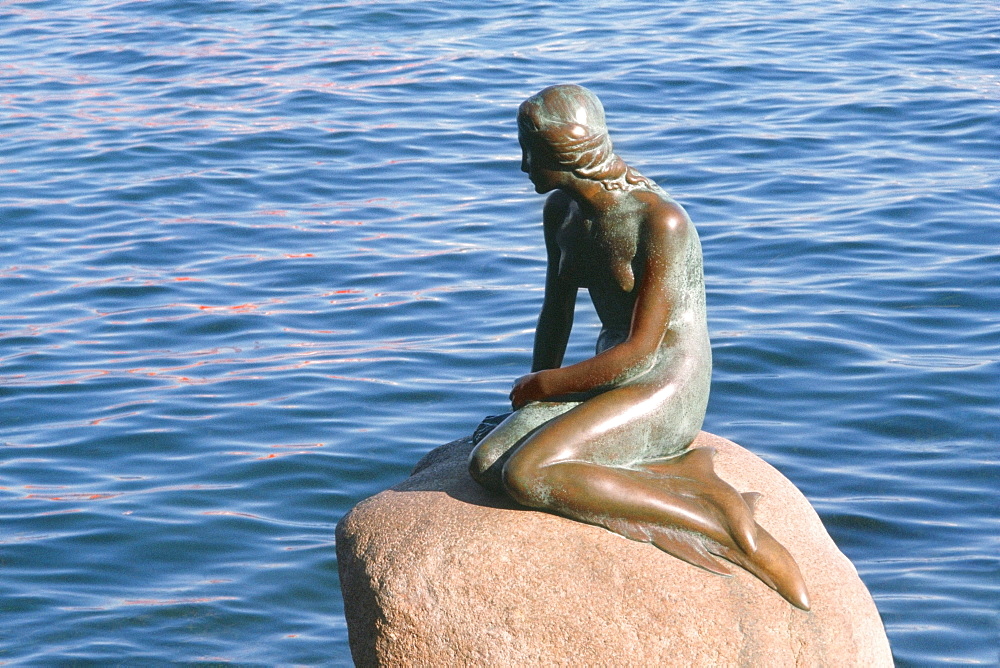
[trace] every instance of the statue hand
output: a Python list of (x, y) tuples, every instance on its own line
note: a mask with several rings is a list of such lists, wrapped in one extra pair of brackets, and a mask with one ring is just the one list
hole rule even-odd
[(541, 372), (534, 372), (521, 377), (516, 380), (509, 396), (513, 409), (518, 410), (526, 404), (535, 401), (541, 400), (545, 398), (539, 378)]

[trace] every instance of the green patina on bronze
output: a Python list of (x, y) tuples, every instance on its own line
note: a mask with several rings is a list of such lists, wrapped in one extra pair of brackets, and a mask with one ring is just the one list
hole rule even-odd
[[(754, 493), (742, 494), (714, 474), (711, 449), (689, 447), (702, 425), (708, 400), (712, 364), (706, 317), (702, 254), (697, 232), (685, 211), (655, 184), (624, 163), (613, 151), (600, 101), (590, 91), (575, 85), (550, 86), (521, 104), (518, 114), (522, 166), (539, 193), (549, 193), (542, 214), (548, 261), (544, 300), (536, 331), (531, 373), (517, 380), (509, 396), (515, 411), (494, 427), (477, 430), (479, 441), (470, 458), (470, 473), (482, 485), (525, 505), (605, 527), (632, 539), (652, 543), (667, 552), (716, 574), (731, 573), (715, 554), (750, 571), (800, 609), (809, 609), (808, 594), (795, 560), (753, 518)], [(579, 288), (587, 289), (602, 324), (594, 357), (562, 367)]]

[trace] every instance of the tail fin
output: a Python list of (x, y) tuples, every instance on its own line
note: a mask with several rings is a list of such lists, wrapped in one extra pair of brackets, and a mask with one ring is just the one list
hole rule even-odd
[(699, 537), (680, 530), (653, 526), (622, 519), (611, 519), (602, 523), (606, 528), (625, 537), (638, 542), (651, 543), (674, 557), (718, 575), (727, 576), (732, 575), (731, 570), (713, 557)]

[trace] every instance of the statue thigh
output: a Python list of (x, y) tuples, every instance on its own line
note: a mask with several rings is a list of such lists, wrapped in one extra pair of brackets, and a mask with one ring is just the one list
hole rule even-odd
[(615, 388), (582, 402), (534, 402), (515, 412), (486, 436), (474, 450), (470, 458), (470, 470), (473, 476), (485, 486), (497, 492), (505, 490), (503, 475), (519, 478), (538, 477), (544, 467), (566, 461), (584, 462), (606, 466), (629, 467), (639, 463), (682, 453), (699, 431), (704, 415), (706, 393), (690, 392), (691, 386), (677, 382), (664, 385), (637, 383)]
[(530, 471), (564, 461), (577, 461), (609, 466), (629, 466), (646, 458), (656, 431), (655, 427), (663, 421), (661, 417), (670, 398), (648, 386), (636, 384), (615, 388), (587, 400), (535, 427), (532, 433), (523, 438), (508, 464), (508, 468)]

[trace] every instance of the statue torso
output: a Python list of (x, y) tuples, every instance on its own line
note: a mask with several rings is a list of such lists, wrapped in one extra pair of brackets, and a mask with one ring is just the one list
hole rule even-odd
[(556, 237), (561, 252), (558, 273), (561, 278), (571, 284), (588, 290), (603, 327), (611, 329), (629, 329), (636, 295), (636, 287), (641, 279), (642, 267), (639, 261), (639, 215), (628, 221), (596, 220), (583, 216), (575, 204), (571, 204)]
[[(587, 289), (602, 324), (602, 331), (598, 341), (597, 353), (621, 342), (628, 337), (634, 307), (647, 253), (659, 251), (646, 247), (644, 231), (649, 209), (634, 197), (624, 208), (607, 213), (605, 219), (585, 217), (575, 203), (570, 202), (555, 238), (560, 251), (558, 276), (572, 285)], [(675, 257), (666, 286), (673, 306), (671, 320), (661, 353), (682, 353), (708, 347), (704, 286), (700, 243), (693, 225), (689, 224), (685, 246)]]

